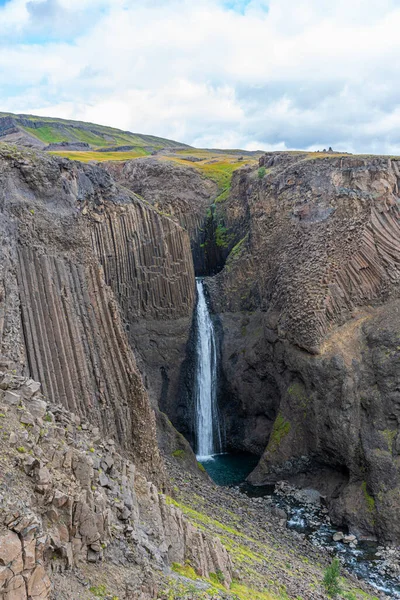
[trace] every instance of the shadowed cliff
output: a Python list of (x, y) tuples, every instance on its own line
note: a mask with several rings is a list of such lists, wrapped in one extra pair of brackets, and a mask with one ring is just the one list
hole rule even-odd
[(221, 322), (222, 355), (224, 378), (223, 401), (231, 446), (264, 454), (250, 480), (256, 484), (288, 477), (301, 485), (315, 485), (326, 495), (337, 522), (349, 524), (356, 532), (395, 541), (399, 539), (400, 494), (398, 465), (400, 448), (398, 386), (398, 370), (400, 323), (398, 306), (400, 275), (400, 211), (398, 193), (400, 177), (398, 162), (389, 158), (334, 156), (276, 153), (263, 156), (258, 169), (243, 169), (234, 176), (231, 193), (223, 207), (225, 219), (237, 242), (220, 274), (207, 281), (214, 310)]

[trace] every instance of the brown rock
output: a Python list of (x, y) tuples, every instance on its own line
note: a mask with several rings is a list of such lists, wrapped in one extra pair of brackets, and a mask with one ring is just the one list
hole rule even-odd
[(51, 588), (51, 584), (50, 580), (45, 571), (44, 566), (38, 565), (33, 572), (30, 578), (29, 578), (27, 587), (29, 596), (32, 597), (32, 600), (46, 600), (49, 596)]

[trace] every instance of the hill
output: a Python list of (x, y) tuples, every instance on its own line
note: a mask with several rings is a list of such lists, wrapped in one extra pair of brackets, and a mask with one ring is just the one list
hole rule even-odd
[(139, 157), (165, 148), (190, 148), (186, 144), (150, 135), (144, 135), (120, 130), (115, 128), (84, 122), (22, 114), (0, 113), (0, 141), (10, 142), (25, 146), (48, 150), (83, 151), (114, 151), (135, 152)]

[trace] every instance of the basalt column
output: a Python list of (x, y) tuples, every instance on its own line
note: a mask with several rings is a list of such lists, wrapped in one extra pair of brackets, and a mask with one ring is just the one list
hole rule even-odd
[(135, 349), (143, 376), (153, 402), (175, 422), (181, 407), (184, 412), (187, 407), (176, 405), (179, 394), (179, 380), (189, 338), (195, 297), (195, 282), (189, 237), (183, 228), (172, 220), (160, 215), (156, 211), (137, 202), (125, 207), (109, 206), (99, 222), (94, 225), (92, 233), (93, 246), (103, 266), (106, 280), (110, 285), (118, 298), (131, 346)]

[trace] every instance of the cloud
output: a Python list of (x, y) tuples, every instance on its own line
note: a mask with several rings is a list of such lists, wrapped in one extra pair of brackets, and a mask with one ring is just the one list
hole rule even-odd
[[(278, 149), (333, 147), (347, 151), (400, 153), (400, 93), (397, 70), (400, 53), (400, 0), (370, 0), (367, 8), (364, 0), (297, 0), (166, 0), (9, 0), (0, 10), (0, 96), (3, 110), (80, 119), (177, 139), (200, 146)], [(11, 31), (17, 32), (10, 44)]]

